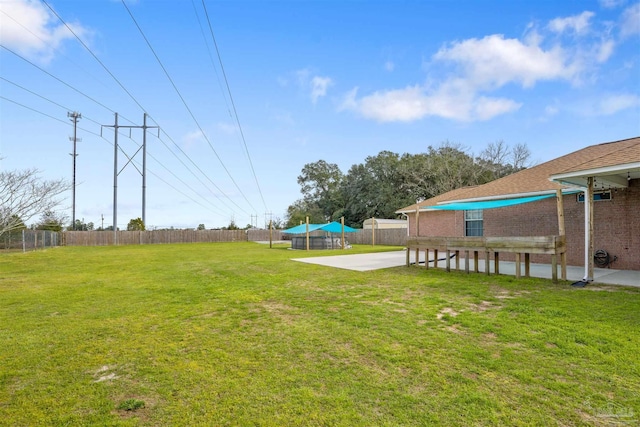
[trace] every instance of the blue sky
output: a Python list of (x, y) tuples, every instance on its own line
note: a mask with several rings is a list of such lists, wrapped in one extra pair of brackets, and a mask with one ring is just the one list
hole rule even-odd
[[(419, 153), (446, 140), (461, 144), (476, 155), (490, 143), (503, 139), (508, 145), (527, 143), (535, 162), (542, 162), (593, 144), (640, 136), (640, 3), (625, 0), (567, 1), (209, 1), (110, 0), (68, 1), (0, 0), (0, 164), (3, 170), (37, 168), (44, 178), (72, 177), (72, 128), (67, 111), (82, 113), (78, 131), (76, 218), (108, 226), (113, 222), (114, 128), (114, 112), (118, 112), (120, 125), (141, 126), (146, 111), (149, 126), (160, 126), (160, 139), (154, 129), (147, 130), (147, 227), (195, 227), (202, 222), (209, 228), (228, 225), (231, 220), (242, 226), (251, 222), (263, 227), (268, 213), (283, 219), (288, 206), (301, 196), (296, 179), (304, 164), (321, 160), (338, 164), (343, 172), (385, 149), (399, 153)], [(142, 177), (133, 165), (143, 162), (140, 152), (118, 175), (118, 226), (124, 228), (130, 219), (141, 216)], [(132, 157), (142, 142), (142, 130), (121, 128), (118, 140), (123, 152)], [(71, 191), (62, 205), (71, 218)], [(127, 163), (126, 155), (118, 154), (119, 169)]]

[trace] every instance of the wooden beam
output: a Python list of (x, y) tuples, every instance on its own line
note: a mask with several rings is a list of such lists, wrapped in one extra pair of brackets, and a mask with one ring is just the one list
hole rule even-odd
[(470, 261), (470, 254), (469, 250), (466, 250), (465, 253), (465, 273), (469, 274), (470, 266), (469, 267)]
[(521, 252), (520, 254), (519, 252), (515, 254), (515, 272), (516, 278), (520, 278), (521, 276)]
[(478, 251), (474, 251), (474, 272), (477, 273), (479, 272), (479, 256)]
[(446, 253), (446, 271), (449, 272), (450, 272), (451, 268), (450, 267), (450, 255), (451, 251), (449, 250), (447, 250)]
[(494, 255), (494, 270), (495, 274), (499, 274), (499, 252), (495, 252)]
[(485, 273), (486, 275), (490, 275), (490, 253), (489, 251), (485, 251)]
[(525, 253), (525, 277), (530, 277), (530, 255), (529, 253)]

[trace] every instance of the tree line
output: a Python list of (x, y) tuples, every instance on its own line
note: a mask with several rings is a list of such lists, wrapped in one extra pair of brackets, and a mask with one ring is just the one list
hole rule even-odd
[(344, 174), (336, 164), (322, 160), (304, 165), (297, 179), (302, 196), (287, 208), (287, 227), (299, 225), (308, 215), (311, 223), (320, 223), (339, 220), (344, 217), (346, 225), (360, 228), (364, 220), (372, 217), (381, 218), (397, 218), (395, 211), (401, 208), (458, 188), (483, 184), (516, 172), (529, 166), (530, 152), (525, 143), (510, 146), (503, 141), (492, 142), (476, 157), (460, 144), (446, 141), (437, 147), (429, 146), (426, 152), (417, 154), (399, 154), (389, 151), (381, 151), (378, 155), (367, 157), (363, 163), (355, 164)]

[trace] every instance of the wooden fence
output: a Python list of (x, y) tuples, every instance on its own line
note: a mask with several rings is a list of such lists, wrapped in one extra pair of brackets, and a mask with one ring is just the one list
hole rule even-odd
[[(118, 231), (115, 236), (118, 245), (153, 244), (186, 243), (247, 241), (247, 234), (245, 230), (155, 230), (153, 231)], [(89, 246), (114, 245), (114, 231), (67, 231), (63, 233), (63, 240), (62, 244), (68, 246)]]
[(346, 240), (351, 244), (364, 244), (369, 245), (373, 244), (377, 245), (406, 246), (408, 237), (407, 234), (407, 229), (397, 229), (385, 229), (365, 230), (361, 229), (353, 233), (346, 233), (345, 236)]
[[(215, 242), (266, 241), (270, 240), (270, 230), (252, 229), (250, 230), (165, 230), (143, 231), (117, 231), (117, 245), (153, 244)], [(405, 246), (407, 241), (406, 229), (380, 229), (373, 232), (369, 230), (359, 230), (353, 233), (346, 233), (345, 237), (349, 244), (383, 245)], [(114, 244), (114, 231), (67, 231), (61, 233), (62, 239), (61, 244), (68, 246), (108, 246)], [(292, 235), (285, 234), (280, 230), (272, 230), (271, 237), (272, 241), (290, 240)]]

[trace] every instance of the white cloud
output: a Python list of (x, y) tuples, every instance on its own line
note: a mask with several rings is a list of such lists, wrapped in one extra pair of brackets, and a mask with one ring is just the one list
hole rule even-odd
[(475, 84), (485, 87), (500, 87), (511, 82), (521, 83), (525, 87), (531, 87), (539, 80), (572, 79), (579, 71), (578, 65), (569, 61), (563, 49), (557, 45), (546, 51), (535, 42), (538, 38), (532, 38), (529, 45), (517, 39), (506, 39), (501, 35), (492, 35), (479, 39), (470, 39), (455, 43), (449, 47), (440, 49), (434, 56), (435, 60), (448, 61), (459, 65), (468, 79), (472, 80)]
[[(427, 69), (428, 75), (427, 82), (360, 95), (356, 88), (345, 95), (340, 109), (354, 111), (364, 117), (382, 122), (409, 122), (432, 116), (459, 121), (485, 121), (501, 115), (517, 111), (523, 104), (512, 96), (496, 96), (495, 91), (509, 91), (515, 85), (528, 90), (541, 82), (567, 82), (574, 86), (598, 80), (597, 69), (612, 57), (617, 44), (609, 34), (611, 28), (604, 22), (604, 28), (590, 26), (594, 12), (584, 12), (574, 16), (555, 19), (542, 28), (531, 23), (522, 38), (507, 38), (503, 35), (498, 34), (452, 42), (442, 47), (432, 56)], [(557, 114), (557, 108), (545, 111), (547, 116)], [(602, 105), (602, 111), (613, 111), (614, 107)]]
[(325, 97), (327, 90), (327, 88), (333, 84), (332, 78), (326, 77), (314, 76), (311, 80), (311, 99), (314, 104), (316, 103), (319, 97)]
[(480, 97), (472, 104), (471, 117), (474, 120), (478, 120), (483, 121), (488, 120), (496, 116), (508, 113), (516, 110), (520, 108), (522, 104), (515, 102), (515, 101), (503, 98), (498, 98)]
[(599, 2), (602, 8), (611, 9), (621, 6), (626, 3), (626, 0), (600, 0)]
[(329, 77), (325, 77), (317, 75), (313, 75), (312, 70), (307, 68), (298, 70), (293, 73), (298, 86), (305, 91), (309, 91), (309, 95), (314, 105), (320, 97), (326, 96), (328, 88), (334, 84), (333, 80)]
[(438, 91), (430, 92), (425, 88), (418, 85), (396, 90), (382, 91), (357, 99), (357, 88), (349, 92), (345, 97), (340, 109), (356, 111), (364, 117), (381, 122), (410, 122), (431, 116), (463, 121), (483, 121), (518, 109), (521, 105), (509, 99), (478, 96), (472, 91), (467, 91), (455, 82), (451, 82), (440, 87)]
[(620, 94), (618, 95), (611, 95), (603, 97), (596, 105), (593, 113), (596, 115), (612, 115), (620, 111), (640, 106), (640, 96), (633, 94)]
[[(48, 8), (38, 1), (28, 0), (2, 0), (0, 4), (0, 13), (2, 17), (2, 25), (0, 25), (0, 38), (4, 46), (30, 58), (37, 59), (43, 62), (51, 61), (55, 51), (65, 39), (74, 38), (73, 34), (52, 14)], [(81, 25), (68, 23), (69, 27), (80, 37), (88, 32)]]
[(182, 137), (183, 146), (188, 149), (196, 145), (200, 142), (204, 140), (204, 136), (200, 130), (196, 130), (188, 133)]
[(578, 15), (562, 18), (557, 18), (550, 21), (548, 25), (549, 29), (560, 34), (566, 31), (572, 31), (579, 35), (583, 34), (587, 32), (590, 24), (590, 20), (595, 14), (589, 11), (585, 11)]
[(560, 110), (558, 106), (556, 105), (549, 105), (545, 107), (545, 115), (548, 116), (553, 116), (558, 114)]
[(640, 3), (636, 3), (636, 4), (629, 7), (624, 11), (621, 17), (621, 26), (620, 35), (624, 38), (636, 35), (640, 35)]
[(596, 61), (599, 63), (603, 63), (607, 61), (611, 56), (615, 47), (615, 42), (612, 40), (604, 40), (597, 48)]

